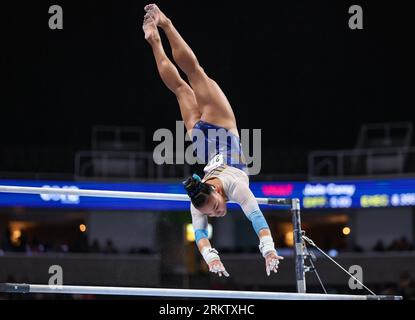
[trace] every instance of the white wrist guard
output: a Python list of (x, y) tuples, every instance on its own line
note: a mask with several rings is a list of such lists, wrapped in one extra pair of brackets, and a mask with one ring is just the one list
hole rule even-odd
[(276, 252), (274, 245), (273, 238), (270, 236), (263, 236), (265, 237), (261, 237), (260, 240), (259, 249), (261, 253), (264, 258), (271, 252)]
[(215, 260), (220, 260), (218, 253), (219, 252), (215, 249), (210, 247), (204, 247), (201, 253), (206, 263), (208, 264)]

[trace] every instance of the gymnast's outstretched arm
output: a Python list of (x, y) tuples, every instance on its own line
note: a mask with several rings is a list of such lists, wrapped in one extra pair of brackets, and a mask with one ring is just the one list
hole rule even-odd
[(254, 195), (250, 189), (248, 183), (242, 181), (238, 182), (235, 182), (230, 190), (228, 195), (232, 200), (238, 202), (246, 216), (251, 222), (254, 229), (258, 236), (260, 242), (259, 247), (261, 253), (265, 260), (265, 267), (267, 275), (269, 276), (271, 272), (277, 272), (278, 268), (279, 260), (285, 259), (278, 255), (276, 249), (275, 251), (274, 243), (270, 229)]
[(211, 244), (208, 238), (208, 217), (202, 213), (196, 208), (191, 204), (192, 225), (195, 231), (195, 239), (197, 246), (205, 261), (208, 265), (210, 271), (219, 275), (220, 276), (224, 275), (224, 276), (228, 277), (229, 275), (220, 259), (219, 255), (216, 249), (212, 248)]

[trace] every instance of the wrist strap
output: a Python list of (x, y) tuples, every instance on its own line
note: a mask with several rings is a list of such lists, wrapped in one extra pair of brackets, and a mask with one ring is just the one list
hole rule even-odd
[(269, 253), (273, 252), (277, 253), (276, 252), (274, 245), (273, 238), (270, 236), (263, 236), (265, 237), (261, 237), (260, 240), (259, 249), (263, 257), (265, 258)]
[(219, 252), (215, 249), (210, 247), (204, 247), (201, 253), (206, 263), (208, 264), (215, 260), (220, 260), (218, 253)]

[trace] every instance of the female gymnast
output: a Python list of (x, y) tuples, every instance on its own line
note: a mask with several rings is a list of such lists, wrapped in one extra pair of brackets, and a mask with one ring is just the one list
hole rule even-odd
[[(235, 201), (240, 205), (247, 218), (251, 221), (254, 229), (259, 238), (259, 249), (265, 260), (265, 268), (268, 276), (273, 272), (277, 272), (279, 260), (284, 259), (277, 254), (269, 227), (249, 186), (249, 179), (247, 173), (247, 167), (243, 156), (234, 113), (228, 100), (216, 82), (209, 77), (199, 63), (193, 51), (181, 36), (167, 16), (154, 4), (149, 4), (144, 9), (146, 13), (144, 19), (143, 27), (145, 38), (151, 46), (160, 76), (165, 85), (176, 95), (182, 116), (187, 132), (197, 146), (197, 150), (209, 150), (202, 155), (207, 164), (204, 170), (206, 175), (201, 180), (196, 174), (188, 178), (184, 183), (185, 188), (191, 199), (191, 212), (196, 241), (199, 250), (208, 265), (211, 272), (228, 277), (229, 275), (220, 259), (218, 251), (211, 247), (207, 231), (208, 217), (223, 217), (226, 213), (226, 201)], [(170, 61), (163, 48), (158, 28), (164, 31), (171, 47), (174, 60), (178, 66), (186, 74), (189, 84), (182, 79), (174, 64)], [(208, 133), (212, 130), (227, 132), (228, 139), (210, 138)], [(203, 134), (204, 139), (195, 139), (196, 131)]]

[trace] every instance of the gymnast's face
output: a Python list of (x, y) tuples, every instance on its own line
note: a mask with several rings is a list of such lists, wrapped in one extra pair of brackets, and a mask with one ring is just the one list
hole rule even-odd
[(201, 207), (199, 209), (201, 212), (210, 217), (221, 217), (225, 216), (227, 211), (226, 208), (226, 202), (222, 195), (215, 191), (214, 191), (209, 195), (208, 199), (205, 204)]

